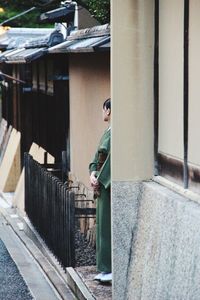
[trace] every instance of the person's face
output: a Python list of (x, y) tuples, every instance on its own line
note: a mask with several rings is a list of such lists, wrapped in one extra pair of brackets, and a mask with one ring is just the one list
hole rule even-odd
[(110, 121), (111, 110), (106, 108), (105, 106), (103, 109), (103, 120), (106, 121)]

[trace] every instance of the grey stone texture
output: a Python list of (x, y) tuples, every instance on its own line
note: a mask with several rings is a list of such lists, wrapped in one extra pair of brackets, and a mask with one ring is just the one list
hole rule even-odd
[(114, 275), (113, 286), (113, 299), (116, 300), (176, 300), (200, 300), (200, 283), (199, 285), (200, 274), (200, 204), (190, 200), (183, 196), (155, 182), (142, 182), (138, 183), (124, 182), (114, 182), (112, 188), (113, 241), (113, 271)]
[(134, 241), (137, 224), (138, 216), (138, 209), (140, 200), (142, 184), (140, 182), (136, 183), (130, 182), (113, 182), (112, 185), (112, 243), (113, 247), (112, 251), (113, 253), (112, 262), (114, 278), (113, 283), (113, 299), (119, 300), (125, 299), (126, 295), (127, 284), (127, 280), (130, 267), (130, 260), (132, 256), (132, 244), (134, 244)]

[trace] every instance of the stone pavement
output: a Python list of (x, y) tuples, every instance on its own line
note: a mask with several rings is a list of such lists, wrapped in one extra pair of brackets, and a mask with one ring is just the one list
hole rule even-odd
[[(26, 283), (31, 294), (35, 299), (39, 299), (43, 300), (46, 299), (50, 300), (61, 299), (46, 277), (22, 243), (17, 237), (4, 218), (0, 214), (0, 237), (8, 252), (10, 256), (15, 263), (19, 272), (23, 278)], [(5, 294), (13, 295), (10, 289), (16, 288), (12, 284), (13, 278), (11, 277), (6, 278), (7, 274), (4, 273), (1, 282), (6, 282), (7, 286), (7, 292), (2, 290), (0, 294), (0, 299), (5, 299), (1, 297)], [(15, 290), (16, 297), (12, 299), (20, 299), (20, 296), (19, 291)], [(15, 281), (17, 275), (18, 277), (18, 272), (15, 271)], [(8, 269), (8, 266), (3, 266), (4, 270)], [(11, 263), (7, 258), (7, 265)], [(6, 254), (6, 250), (4, 248), (4, 255)], [(32, 299), (27, 295), (27, 299)], [(12, 268), (14, 271), (14, 266)], [(26, 298), (21, 298), (22, 299)]]
[(111, 283), (103, 284), (97, 281), (94, 281), (93, 278), (97, 275), (96, 268), (95, 266), (85, 266), (83, 267), (78, 267), (74, 269), (72, 268), (67, 268), (68, 279), (68, 283), (72, 290), (77, 292), (75, 293), (79, 296), (78, 298), (82, 300), (95, 300), (93, 299), (100, 300), (111, 300), (112, 298), (112, 287)]
[[(29, 237), (25, 232), (25, 222), (16, 214), (14, 209), (12, 209), (8, 203), (0, 197), (0, 238), (4, 244), (8, 252), (15, 263), (31, 294), (35, 300), (55, 300), (59, 299), (72, 300), (76, 299), (70, 290), (66, 282), (53, 266), (49, 262), (47, 258)], [(9, 289), (9, 282), (8, 287)]]
[(104, 284), (101, 283), (97, 281), (94, 281), (93, 278), (97, 275), (96, 268), (96, 267), (92, 266), (94, 267), (88, 266), (90, 267), (81, 267), (75, 268), (76, 271), (79, 275), (87, 287), (95, 297), (98, 300), (111, 300), (112, 298), (112, 286), (110, 283)]
[[(9, 300), (9, 299), (22, 300), (32, 300), (33, 298), (27, 286), (16, 265), (10, 255), (1, 239), (0, 240), (0, 283), (1, 281), (0, 288), (0, 299)], [(0, 227), (2, 226), (2, 222), (0, 220)]]

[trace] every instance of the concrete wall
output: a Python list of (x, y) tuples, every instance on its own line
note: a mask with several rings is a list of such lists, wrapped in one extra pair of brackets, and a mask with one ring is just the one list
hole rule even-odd
[(137, 206), (137, 212), (132, 229), (132, 246), (130, 250), (130, 255), (129, 266), (126, 277), (127, 281), (126, 291), (123, 298), (117, 299), (152, 300), (187, 299), (194, 300), (198, 300), (200, 292), (199, 282), (200, 270), (200, 255), (199, 251), (200, 243), (199, 231), (200, 221), (200, 205), (154, 182), (145, 183), (140, 186), (140, 197)]
[(110, 98), (110, 58), (109, 53), (88, 53), (80, 54), (70, 55), (69, 62), (70, 90), (70, 136), (71, 158), (71, 172), (82, 182), (87, 186), (89, 186), (89, 178), (88, 167), (89, 163), (93, 158), (97, 145), (101, 136), (107, 125), (102, 118), (102, 105), (105, 99)]
[(128, 299), (131, 300), (160, 300), (183, 299), (198, 300), (200, 292), (199, 282), (200, 270), (200, 256), (199, 252), (200, 242), (199, 230), (200, 220), (200, 197), (188, 191), (186, 197), (184, 190), (174, 184), (169, 188), (152, 181), (146, 182), (124, 182), (120, 184), (114, 181), (112, 186), (113, 195), (112, 199), (116, 214), (118, 206), (118, 212), (113, 218), (113, 231), (114, 235), (113, 240), (113, 270), (114, 274), (113, 297), (114, 300)]

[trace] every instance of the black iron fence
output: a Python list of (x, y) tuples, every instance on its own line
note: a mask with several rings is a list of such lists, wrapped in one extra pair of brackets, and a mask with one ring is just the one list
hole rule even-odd
[(66, 267), (75, 265), (75, 257), (74, 240), (75, 224), (74, 220), (75, 210), (74, 192), (69, 190), (67, 185), (65, 184), (37, 162), (26, 152), (24, 161), (25, 165), (25, 210), (31, 222), (52, 252), (53, 252), (63, 266)]

